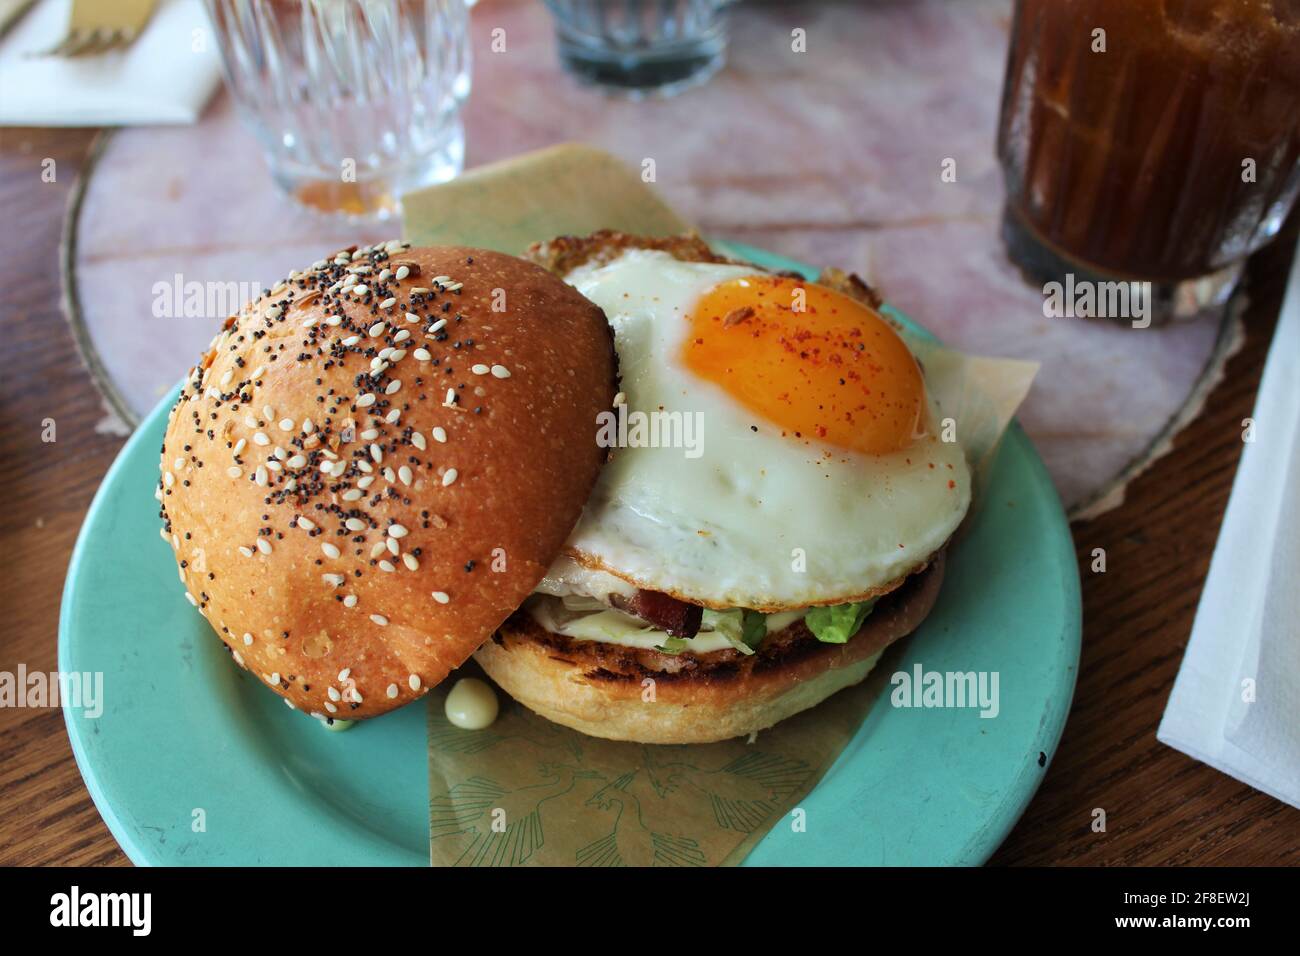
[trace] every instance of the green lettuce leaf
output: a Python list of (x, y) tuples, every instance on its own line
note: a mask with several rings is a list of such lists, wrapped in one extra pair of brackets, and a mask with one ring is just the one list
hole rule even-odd
[(766, 636), (767, 630), (766, 615), (759, 611), (744, 609), (742, 639), (745, 645), (751, 648), (757, 648)]
[(819, 641), (827, 643), (842, 644), (847, 642), (860, 628), (875, 604), (875, 600), (833, 606), (817, 607), (810, 609), (804, 620), (808, 628)]
[(662, 645), (657, 645), (654, 649), (665, 653), (675, 655), (681, 653), (689, 647), (687, 640), (679, 637), (669, 636)]

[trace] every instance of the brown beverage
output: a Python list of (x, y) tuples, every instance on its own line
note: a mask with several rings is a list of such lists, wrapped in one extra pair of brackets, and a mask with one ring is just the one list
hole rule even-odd
[(1228, 271), (1277, 232), (1300, 187), (1300, 0), (1017, 0), (997, 143), (1007, 185), (1006, 237), (1013, 259), (1039, 279), (1057, 279), (1071, 271), (1172, 285)]

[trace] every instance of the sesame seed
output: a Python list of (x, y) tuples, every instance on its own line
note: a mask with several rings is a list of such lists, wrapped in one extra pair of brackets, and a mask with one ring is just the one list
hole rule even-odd
[(419, 566), (418, 560), (411, 553), (403, 553), (402, 559), (407, 568), (412, 571), (418, 570)]
[(408, 529), (399, 524), (394, 524), (389, 526), (387, 533), (390, 536), (394, 538), (402, 538), (408, 534)]
[(371, 621), (380, 626), (385, 626), (388, 624), (388, 620), (385, 616), (378, 614), (373, 614), (369, 616)]
[(386, 549), (394, 556), (398, 556), (400, 553), (400, 548), (397, 539), (391, 537), (386, 539)]
[(412, 470), (409, 466), (403, 465), (398, 469), (398, 477), (404, 485), (410, 486), (412, 482), (413, 476)]
[(340, 682), (346, 681), (350, 674), (350, 668), (344, 668), (338, 673), (337, 680)]
[(427, 447), (427, 442), (422, 433), (418, 432), (414, 432), (411, 437), (412, 443), (418, 450), (425, 450)]
[(254, 554), (253, 550), (245, 546), (239, 546), (238, 550), (244, 557), (251, 558)]
[(273, 549), (269, 541), (264, 538), (258, 538), (256, 545), (259, 551), (266, 555), (270, 555)]
[(399, 692), (398, 686), (394, 683), (387, 686), (386, 694), (388, 698), (392, 699), (397, 697)]
[(282, 314), (282, 309), (276, 306), (265, 309), (263, 314), (268, 319), (274, 320), (280, 318)]
[(269, 481), (268, 469), (263, 465), (258, 465), (254, 473), (254, 480), (259, 486), (266, 487)]
[(359, 433), (357, 437), (365, 441), (372, 441), (380, 436), (378, 429), (370, 428)]
[(372, 459), (376, 464), (382, 463), (383, 457), (383, 452), (381, 447), (377, 443), (372, 443), (369, 447), (369, 452)]
[(341, 694), (335, 687), (331, 686), (327, 688), (327, 694), (331, 701), (341, 701)]
[(350, 594), (344, 597), (343, 602), (344, 606), (350, 608), (355, 607), (358, 601), (356, 594)]
[(375, 480), (375, 476), (369, 475), (358, 480), (357, 484), (360, 489), (368, 489)]
[(237, 466), (232, 466), (227, 469), (227, 473), (229, 477), (237, 479), (242, 477), (242, 470)]
[(505, 379), (511, 376), (509, 369), (502, 365), (498, 364), (494, 364), (491, 368), (491, 374), (498, 379)]
[(448, 604), (450, 600), (449, 596), (446, 592), (440, 591), (435, 591), (431, 593), (433, 598), (437, 603), (444, 604)]
[(452, 467), (445, 472), (442, 478), (442, 484), (445, 488), (456, 481), (458, 476), (458, 470)]
[(339, 548), (333, 544), (328, 542), (323, 542), (321, 545), (321, 549), (325, 556), (331, 559), (336, 559), (340, 557), (341, 553)]
[(389, 395), (394, 394), (401, 389), (402, 383), (400, 379), (395, 379), (385, 388), (385, 393)]
[(442, 426), (435, 426), (431, 433), (433, 438), (440, 443), (447, 443), (447, 434), (445, 430)]
[(444, 405), (449, 406), (454, 405), (456, 401), (456, 394), (454, 388), (448, 388), (445, 399)]
[(188, 591), (184, 593), (188, 602), (192, 605), (196, 607), (198, 606), (198, 603)]
[(352, 335), (340, 340), (340, 344), (346, 347), (350, 347), (356, 345), (362, 338), (358, 335)]
[(386, 549), (386, 541), (382, 540), (373, 545), (370, 552), (370, 557), (372, 560), (383, 554)]
[(324, 705), (327, 711), (331, 713), (337, 713), (337, 709), (336, 705), (328, 701), (325, 701)]
[(408, 678), (408, 686), (414, 691), (418, 691), (421, 685), (421, 681), (418, 675), (414, 674), (410, 674)]
[(396, 423), (399, 419), (401, 414), (401, 410), (397, 408), (393, 408), (385, 417), (385, 421), (389, 423)]
[(362, 297), (368, 294), (369, 290), (367, 286), (361, 283), (357, 283), (351, 287), (352, 294), (358, 297)]
[(235, 444), (232, 450), (232, 455), (238, 456), (243, 451), (247, 444), (246, 439), (240, 438)]
[(476, 364), (471, 367), (471, 372), (476, 375), (486, 375), (490, 370), (488, 365), (479, 363), (481, 364)]
[(254, 640), (251, 633), (245, 633), (242, 639), (245, 646), (250, 646), (253, 644)]
[(381, 560), (378, 564), (381, 570), (390, 573), (396, 572), (396, 567), (390, 562), (386, 560)]
[(435, 333), (446, 327), (447, 321), (445, 318), (440, 318), (431, 325), (428, 331), (431, 333)]
[(420, 321), (420, 317), (414, 313), (406, 312), (404, 318), (409, 323), (417, 323)]
[(322, 575), (322, 580), (326, 583), (334, 587), (340, 587), (346, 580), (344, 575), (335, 573), (327, 573)]
[(264, 433), (259, 431), (253, 434), (254, 443), (260, 446), (270, 446), (270, 438)]
[(379, 307), (386, 310), (390, 309), (396, 305), (397, 298), (389, 297), (379, 303)]
[(343, 493), (341, 497), (343, 501), (356, 501), (361, 499), (364, 495), (360, 489), (350, 489)]
[(414, 350), (412, 354), (418, 361), (429, 361), (432, 357), (431, 353), (427, 350), (421, 347)]
[(348, 530), (355, 531), (364, 531), (367, 526), (366, 522), (356, 517), (351, 517), (345, 520), (345, 525)]
[(358, 407), (368, 407), (374, 404), (378, 398), (372, 393), (364, 393), (357, 399), (356, 403)]
[(411, 334), (409, 330), (403, 329), (396, 333), (394, 337), (394, 342), (401, 342), (410, 338)]
[(378, 337), (383, 334), (383, 333), (387, 327), (385, 322), (379, 321), (369, 327), (368, 334), (371, 337)]
[(290, 457), (286, 463), (287, 466), (292, 469), (299, 469), (305, 466), (308, 460), (302, 455), (295, 455)]
[(171, 487), (175, 484), (175, 479), (174, 475), (170, 472), (166, 472), (164, 475), (164, 483), (167, 487)]

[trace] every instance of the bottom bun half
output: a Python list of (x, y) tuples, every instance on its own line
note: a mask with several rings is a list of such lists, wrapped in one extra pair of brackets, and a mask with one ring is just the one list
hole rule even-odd
[(647, 665), (646, 656), (623, 652), (615, 646), (577, 640), (545, 630), (525, 610), (515, 614), (474, 656), (491, 678), (516, 700), (547, 719), (595, 737), (659, 744), (707, 743), (755, 733), (814, 706), (840, 690), (863, 681), (887, 646), (917, 629), (933, 607), (943, 579), (943, 553), (895, 591), (880, 599), (858, 633), (845, 644), (820, 644), (801, 621), (768, 638), (754, 655), (742, 657), (734, 652), (674, 657), (671, 669)]

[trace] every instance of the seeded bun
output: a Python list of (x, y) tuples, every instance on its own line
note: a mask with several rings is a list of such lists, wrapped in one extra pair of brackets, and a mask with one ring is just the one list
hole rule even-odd
[(856, 635), (843, 644), (820, 644), (801, 620), (766, 638), (752, 656), (729, 650), (703, 654), (672, 655), (586, 640), (576, 640), (545, 630), (525, 609), (512, 616), (495, 638), (476, 651), (475, 658), (493, 680), (513, 698), (549, 720), (596, 737), (656, 744), (708, 743), (756, 733), (821, 702), (838, 691), (863, 681), (888, 646), (917, 629), (935, 604), (943, 578), (944, 552), (938, 554), (899, 588), (879, 600)]
[(596, 443), (596, 415), (611, 406), (618, 384), (611, 333), (601, 310), (539, 266), (496, 252), (454, 247), (413, 249), (390, 243), (338, 254), (290, 277), (230, 318), (187, 380), (168, 420), (158, 488), (164, 537), (173, 547), (187, 594), (240, 664), (299, 709), (322, 718), (368, 719), (418, 698), (469, 657), (535, 588), (578, 519), (606, 454)]

